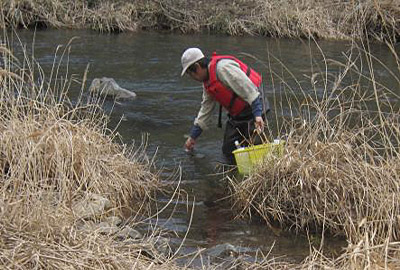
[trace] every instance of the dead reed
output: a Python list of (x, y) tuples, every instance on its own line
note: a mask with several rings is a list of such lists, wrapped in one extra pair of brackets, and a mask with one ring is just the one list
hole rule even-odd
[[(105, 233), (95, 229), (83, 230), (85, 226), (111, 216), (123, 217), (122, 210), (129, 210), (130, 214), (149, 216), (151, 201), (161, 186), (157, 173), (153, 172), (151, 159), (147, 158), (140, 145), (129, 146), (119, 143), (118, 134), (107, 128), (107, 116), (102, 111), (100, 102), (84, 101), (84, 96), (73, 106), (67, 96), (71, 81), (67, 74), (62, 73), (60, 66), (69, 49), (68, 45), (54, 57), (62, 60), (55, 63), (48, 77), (36, 62), (25, 52), (21, 59), (14, 57), (7, 45), (3, 43), (0, 47), (1, 64), (0, 75), (0, 260), (1, 269), (160, 269), (156, 264), (162, 263), (162, 269), (174, 269), (173, 265), (155, 248), (160, 233), (151, 232), (140, 239), (116, 240), (114, 233)], [(77, 214), (77, 203), (84, 201), (95, 193), (111, 202), (104, 210), (91, 217), (92, 221)], [(130, 218), (123, 224), (134, 227), (140, 219)]]
[(283, 1), (273, 0), (266, 1), (256, 0), (247, 1), (243, 0), (209, 2), (205, 1), (191, 1), (175, 0), (161, 1), (157, 0), (123, 1), (99, 0), (81, 0), (72, 2), (63, 0), (41, 1), (4, 0), (0, 4), (0, 27), (6, 28), (15, 27), (43, 27), (66, 28), (87, 28), (105, 32), (134, 31), (141, 29), (153, 29), (191, 33), (204, 31), (232, 35), (252, 35), (295, 38), (306, 37), (337, 39), (359, 39), (372, 38), (378, 40), (398, 39), (400, 34), (400, 5), (398, 1), (391, 0), (379, 1), (375, 0), (333, 1), (317, 1), (313, 0), (301, 1), (287, 0)]
[[(384, 67), (395, 82), (399, 82), (400, 70), (394, 70), (384, 66), (383, 62), (373, 56), (365, 49), (369, 46), (363, 43), (364, 47), (355, 47), (346, 54), (347, 62), (330, 61), (324, 58), (325, 67), (312, 69), (322, 71), (309, 75), (310, 85), (299, 84), (292, 89), (287, 88), (281, 98), (290, 97), (292, 112), (290, 118), (285, 119), (282, 125), (287, 127), (287, 141), (286, 152), (283, 157), (264, 164), (253, 174), (241, 181), (231, 180), (235, 206), (239, 211), (239, 215), (250, 217), (254, 215), (262, 217), (268, 224), (277, 223), (286, 228), (297, 231), (316, 233), (322, 235), (321, 246), (301, 265), (297, 265), (299, 269), (307, 268), (314, 264), (326, 269), (397, 269), (400, 264), (399, 228), (400, 220), (400, 203), (398, 199), (400, 192), (399, 176), (400, 116), (397, 101), (400, 97), (396, 88), (388, 88), (385, 82), (376, 77), (374, 67), (380, 65)], [(326, 258), (317, 250), (323, 246), (325, 234), (345, 236), (349, 244), (343, 255), (334, 260)], [(341, 72), (334, 76), (328, 72), (330, 65), (341, 66)], [(278, 73), (271, 72), (276, 83), (282, 78), (284, 72)], [(396, 52), (389, 43), (394, 59), (398, 59)]]

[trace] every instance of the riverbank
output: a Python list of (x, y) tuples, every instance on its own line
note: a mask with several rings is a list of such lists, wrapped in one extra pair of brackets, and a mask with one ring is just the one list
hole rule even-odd
[(374, 0), (356, 1), (321, 1), (311, 0), (305, 1), (279, 0), (265, 1), (255, 0), (247, 1), (241, 0), (212, 2), (206, 1), (171, 1), (143, 0), (131, 2), (123, 1), (92, 0), (71, 2), (63, 0), (45, 1), (16, 1), (4, 0), (0, 5), (0, 28), (32, 28), (39, 27), (86, 29), (91, 29), (102, 32), (111, 32), (149, 30), (157, 30), (190, 33), (206, 32), (231, 35), (249, 35), (292, 38), (353, 39), (397, 40), (400, 36), (400, 3), (391, 0), (379, 1)]

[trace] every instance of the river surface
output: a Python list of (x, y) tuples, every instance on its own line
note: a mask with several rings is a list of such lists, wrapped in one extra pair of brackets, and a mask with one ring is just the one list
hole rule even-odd
[[(288, 76), (286, 81), (296, 89), (296, 82), (307, 81), (312, 69), (311, 61), (324, 69), (324, 58), (343, 60), (343, 53), (350, 48), (349, 44), (344, 42), (322, 41), (318, 43), (324, 54), (323, 58), (315, 44), (297, 40), (282, 40), (248, 37), (235, 37), (204, 35), (187, 35), (152, 33), (138, 33), (104, 34), (88, 31), (47, 30), (34, 33), (30, 31), (19, 31), (18, 35), (29, 50), (34, 40), (35, 56), (45, 70), (49, 70), (53, 63), (54, 55), (58, 45), (66, 45), (74, 37), (69, 55), (69, 75), (74, 74), (75, 79), (81, 79), (85, 69), (89, 63), (88, 86), (93, 78), (109, 77), (115, 79), (120, 86), (136, 92), (137, 96), (136, 100), (120, 100), (115, 104), (107, 99), (104, 105), (106, 111), (111, 111), (111, 129), (119, 123), (118, 131), (126, 143), (133, 142), (140, 144), (143, 134), (148, 134), (148, 150), (149, 156), (155, 155), (156, 165), (165, 169), (164, 177), (168, 179), (168, 173), (181, 168), (181, 187), (186, 191), (189, 204), (183, 199), (173, 202), (155, 222), (160, 228), (176, 232), (178, 236), (173, 241), (178, 245), (190, 226), (189, 232), (180, 253), (186, 254), (202, 248), (215, 252), (210, 254), (218, 254), (218, 247), (225, 245), (225, 249), (242, 253), (254, 254), (258, 249), (267, 254), (271, 249), (271, 256), (283, 256), (288, 260), (299, 261), (309, 254), (309, 243), (306, 237), (283, 231), (278, 235), (261, 223), (235, 219), (229, 204), (222, 203), (213, 207), (206, 207), (203, 202), (211, 198), (224, 195), (222, 176), (218, 174), (222, 157), (220, 148), (224, 131), (216, 127), (203, 133), (198, 141), (196, 152), (197, 156), (189, 156), (183, 151), (184, 135), (188, 133), (201, 102), (201, 85), (185, 77), (180, 77), (181, 68), (180, 59), (182, 51), (188, 47), (200, 47), (207, 55), (215, 51), (222, 54), (242, 55), (241, 53), (251, 54), (262, 61), (256, 61), (247, 56), (247, 62), (262, 73), (266, 79), (265, 92), (273, 105), (275, 95), (281, 91), (283, 86), (276, 82), (272, 83), (268, 69), (268, 64), (282, 75), (287, 74), (275, 58), (279, 59), (293, 74), (296, 80)], [(288, 104), (283, 103), (278, 111), (273, 108), (268, 120), (273, 136), (278, 136), (276, 119), (290, 112)], [(396, 69), (395, 62), (388, 50), (383, 45), (372, 45), (372, 54), (379, 57), (390, 67)], [(332, 238), (325, 240), (327, 247), (338, 251), (346, 244), (343, 240)], [(391, 82), (387, 71), (378, 68), (377, 73), (384, 77), (388, 76), (389, 87)], [(160, 197), (160, 206), (166, 202), (166, 198)], [(330, 71), (336, 74), (339, 69)], [(176, 177), (168, 180), (173, 181)]]

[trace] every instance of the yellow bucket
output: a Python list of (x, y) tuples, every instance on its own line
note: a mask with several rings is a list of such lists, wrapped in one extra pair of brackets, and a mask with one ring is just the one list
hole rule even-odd
[(285, 141), (281, 140), (276, 140), (271, 143), (266, 143), (237, 149), (232, 152), (234, 155), (238, 169), (240, 174), (249, 174), (253, 170), (255, 166), (259, 164), (263, 161), (268, 157), (272, 155), (275, 156), (282, 156), (284, 148)]

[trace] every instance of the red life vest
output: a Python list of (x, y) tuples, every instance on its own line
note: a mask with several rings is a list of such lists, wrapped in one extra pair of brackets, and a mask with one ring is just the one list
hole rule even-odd
[(209, 80), (204, 83), (204, 87), (208, 94), (215, 98), (229, 113), (230, 115), (235, 116), (241, 113), (245, 107), (250, 105), (240, 97), (237, 96), (232, 90), (228, 88), (219, 81), (216, 74), (216, 67), (219, 60), (225, 59), (229, 59), (233, 60), (238, 63), (242, 71), (246, 73), (250, 80), (254, 83), (257, 88), (259, 88), (262, 82), (262, 76), (242, 62), (236, 58), (232, 56), (226, 55), (216, 55), (214, 52), (209, 64)]

